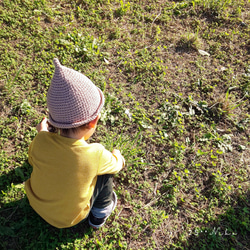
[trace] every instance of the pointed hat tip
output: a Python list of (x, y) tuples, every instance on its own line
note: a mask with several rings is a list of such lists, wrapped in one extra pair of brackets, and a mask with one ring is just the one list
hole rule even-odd
[(54, 57), (53, 62), (56, 67), (60, 67), (61, 65), (58, 58), (55, 58)]

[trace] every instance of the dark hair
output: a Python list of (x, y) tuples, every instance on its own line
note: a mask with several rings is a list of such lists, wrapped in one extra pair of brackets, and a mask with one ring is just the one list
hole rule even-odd
[(85, 128), (87, 124), (83, 124), (85, 125), (80, 125), (82, 126), (66, 129), (61, 129), (61, 132), (65, 135), (69, 135), (71, 132), (75, 134), (80, 130), (81, 130)]
[(50, 123), (49, 125), (49, 132), (57, 133), (59, 129), (60, 129), (63, 134), (65, 135), (69, 135), (71, 132), (75, 134), (80, 130), (84, 129), (85, 128), (87, 124), (82, 125), (78, 127), (66, 129), (64, 127), (63, 129), (57, 128), (53, 126)]

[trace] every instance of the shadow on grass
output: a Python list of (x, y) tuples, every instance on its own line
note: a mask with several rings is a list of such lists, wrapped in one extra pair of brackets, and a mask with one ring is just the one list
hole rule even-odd
[[(86, 220), (71, 228), (59, 229), (51, 226), (38, 215), (30, 206), (28, 201), (21, 188), (19, 192), (15, 193), (11, 191), (11, 198), (3, 203), (0, 202), (0, 249), (6, 250), (15, 249), (57, 249), (61, 249), (61, 246), (66, 245), (72, 242), (73, 243), (77, 238), (81, 239), (93, 233)], [(8, 193), (12, 185), (23, 184), (23, 180), (24, 176), (18, 176), (16, 171), (14, 170), (0, 176), (0, 183), (1, 195), (6, 192)], [(27, 166), (20, 168), (20, 170), (25, 171)]]
[(0, 249), (55, 249), (65, 244), (66, 245), (71, 242), (73, 242), (78, 238), (83, 238), (85, 234), (89, 235), (92, 231), (87, 224), (87, 222), (80, 223), (74, 227), (65, 229), (58, 229), (51, 226), (47, 223), (38, 215), (37, 215), (29, 205), (27, 198), (25, 197), (18, 201), (6, 204), (5, 207), (0, 209)]

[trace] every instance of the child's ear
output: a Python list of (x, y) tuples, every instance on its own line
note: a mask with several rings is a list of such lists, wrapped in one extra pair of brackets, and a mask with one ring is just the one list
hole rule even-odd
[(94, 120), (90, 122), (89, 121), (88, 126), (91, 128), (95, 128), (96, 124), (95, 122), (94, 124)]
[(100, 119), (100, 113), (96, 118), (88, 123), (88, 126), (91, 128), (95, 128), (99, 119)]

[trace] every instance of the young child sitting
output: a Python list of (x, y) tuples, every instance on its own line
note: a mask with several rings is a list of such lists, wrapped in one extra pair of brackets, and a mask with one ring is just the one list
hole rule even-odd
[[(55, 71), (50, 87), (47, 94), (47, 104), (49, 112), (49, 116), (48, 120), (44, 117), (41, 123), (37, 125), (37, 129), (38, 133), (32, 142), (29, 149), (29, 163), (33, 166), (33, 171), (30, 178), (25, 182), (25, 190), (31, 206), (40, 216), (50, 224), (58, 228), (65, 228), (73, 226), (87, 218), (90, 225), (94, 228), (98, 228), (102, 226), (115, 207), (117, 202), (117, 198), (112, 186), (112, 175), (119, 172), (124, 166), (125, 161), (119, 150), (114, 149), (112, 153), (107, 150), (99, 143), (93, 143), (89, 144), (85, 141), (94, 134), (100, 116), (100, 112), (104, 104), (104, 96), (101, 90), (94, 85), (91, 80), (84, 75), (74, 70), (61, 65), (58, 59), (54, 59)], [(53, 128), (53, 133), (49, 131)]]

